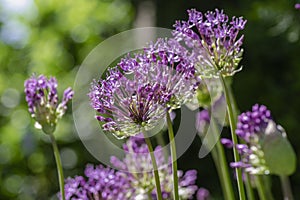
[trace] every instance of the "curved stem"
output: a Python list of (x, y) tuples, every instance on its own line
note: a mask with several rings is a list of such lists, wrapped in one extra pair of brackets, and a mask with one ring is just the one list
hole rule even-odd
[[(230, 125), (231, 133), (232, 140), (234, 145), (233, 149), (234, 157), (234, 161), (236, 162), (240, 161), (240, 157), (236, 148), (236, 143), (237, 145), (238, 141), (237, 137), (235, 133), (236, 127), (236, 116), (234, 116), (233, 110), (232, 108), (230, 95), (226, 84), (224, 79), (222, 75), (220, 75), (220, 78), (225, 95), (227, 106), (227, 111)], [(242, 177), (242, 173), (241, 169), (237, 168), (236, 169), (236, 173), (237, 181), (239, 196), (240, 200), (245, 200), (245, 192)]]
[(53, 134), (54, 133), (49, 133), (51, 140), (51, 141), (53, 148), (55, 159), (57, 167), (59, 181), (59, 185), (61, 194), (62, 200), (65, 200), (64, 183), (64, 178), (62, 164), (59, 151), (57, 145), (56, 140), (55, 142), (55, 138)]
[(288, 176), (280, 176), (281, 183), (284, 196), (284, 200), (292, 200), (294, 199), (293, 196), (289, 180)]
[(150, 140), (145, 133), (143, 133), (150, 155), (153, 167), (154, 179), (155, 177), (156, 191), (157, 199), (160, 200), (162, 200), (162, 194), (161, 190), (160, 181), (158, 170), (157, 164), (153, 150), (152, 145)]
[(175, 144), (173, 128), (172, 123), (169, 112), (167, 112), (166, 116), (167, 120), (168, 130), (169, 135), (169, 139), (171, 151), (171, 159), (172, 165), (173, 183), (173, 192), (174, 198), (175, 200), (179, 200), (178, 183), (177, 165), (176, 145), (177, 144)]

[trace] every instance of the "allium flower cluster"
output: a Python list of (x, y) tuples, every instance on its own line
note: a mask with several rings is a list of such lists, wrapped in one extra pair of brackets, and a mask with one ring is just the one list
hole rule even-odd
[(66, 179), (65, 187), (65, 191), (66, 199), (79, 200), (96, 200), (100, 199), (105, 200), (120, 200), (129, 199), (132, 195), (134, 193), (134, 189), (130, 187), (129, 181), (124, 175), (123, 173), (117, 172), (110, 168), (99, 165), (95, 167), (90, 164), (86, 166), (85, 173), (86, 179), (82, 176), (77, 176), (74, 178), (70, 178)]
[[(267, 108), (266, 106), (262, 105), (255, 104), (252, 108), (252, 110), (243, 113), (238, 116), (238, 121), (237, 126), (236, 133), (246, 144), (237, 144), (236, 147), (238, 151), (241, 156), (241, 161), (237, 162), (231, 163), (231, 167), (236, 168), (244, 168), (246, 172), (248, 172), (251, 174), (269, 174), (270, 172), (265, 160), (264, 156), (264, 152), (261, 145), (265, 135), (265, 131), (269, 123), (272, 122), (271, 112)], [(230, 148), (234, 145), (231, 140), (224, 138), (221, 141), (225, 146)]]
[[(156, 199), (156, 193), (154, 176), (152, 172), (151, 159), (147, 146), (141, 134), (137, 137), (131, 137), (124, 146), (124, 150), (128, 152), (123, 160), (113, 157), (111, 159), (112, 164), (117, 168), (125, 172), (129, 172), (130, 182), (132, 187), (136, 189), (136, 195), (141, 197), (143, 196), (147, 199), (147, 194), (152, 193), (152, 199)], [(170, 163), (166, 162), (162, 149), (159, 145), (154, 151), (158, 167), (161, 183), (160, 188), (161, 186), (162, 194), (164, 199), (172, 199), (173, 184), (172, 180), (172, 169)], [(197, 178), (197, 174), (196, 170), (189, 170), (184, 173), (180, 170), (178, 171), (179, 183), (179, 196), (183, 199), (189, 199), (193, 197), (198, 188), (195, 184)]]
[(169, 109), (177, 108), (191, 98), (194, 93), (199, 82), (194, 77), (194, 66), (186, 60), (184, 56), (184, 52), (175, 40), (159, 40), (145, 49), (142, 53), (136, 54), (132, 57), (128, 56), (122, 59), (116, 67), (109, 69), (105, 79), (93, 82), (89, 94), (92, 106), (99, 114), (96, 118), (103, 123), (102, 127), (104, 131), (110, 132), (120, 138), (136, 135), (144, 130), (149, 130), (156, 126)]
[(31, 115), (36, 121), (36, 128), (42, 128), (47, 133), (53, 132), (55, 128), (58, 119), (62, 117), (66, 111), (67, 107), (67, 102), (72, 99), (74, 93), (71, 88), (67, 88), (64, 92), (62, 102), (58, 104), (57, 85), (57, 81), (54, 77), (50, 77), (48, 80), (45, 76), (41, 75), (37, 77), (34, 75), (25, 81), (24, 85), (25, 89), (26, 99)]
[[(141, 134), (137, 137), (130, 137), (128, 141), (124, 144), (123, 148), (127, 153), (124, 159), (121, 160), (115, 157), (111, 157), (111, 162), (119, 171), (104, 167), (101, 165), (95, 167), (91, 165), (87, 165), (85, 172), (85, 177), (81, 176), (77, 176), (74, 178), (68, 178), (65, 185), (66, 199), (82, 200), (93, 199), (114, 200), (139, 199), (143, 200), (149, 199), (149, 194), (151, 195), (151, 199), (156, 199), (155, 181), (152, 171), (151, 160), (147, 146)], [(165, 160), (161, 147), (158, 146), (154, 152), (158, 165), (162, 191), (163, 195), (163, 199), (172, 199), (172, 190), (173, 185), (172, 180), (172, 169)], [(197, 174), (196, 170), (189, 170), (184, 173), (182, 171), (178, 171), (179, 183), (179, 194), (181, 199), (191, 199), (197, 192), (198, 188), (195, 184), (197, 178)], [(198, 195), (200, 199), (204, 199), (203, 195)], [(207, 190), (205, 194), (207, 198)]]
[(241, 46), (243, 42), (243, 36), (239, 37), (238, 36), (239, 31), (243, 30), (246, 22), (242, 17), (233, 17), (230, 21), (227, 15), (217, 9), (214, 11), (209, 11), (204, 14), (194, 9), (188, 10), (189, 19), (186, 21), (177, 21), (174, 26), (176, 30), (173, 32), (174, 36), (177, 41), (183, 41), (187, 47), (191, 50), (190, 58), (195, 64), (198, 74), (205, 77), (218, 77), (220, 74), (224, 76), (231, 76), (242, 69), (238, 67), (240, 61), (242, 58), (243, 50)]

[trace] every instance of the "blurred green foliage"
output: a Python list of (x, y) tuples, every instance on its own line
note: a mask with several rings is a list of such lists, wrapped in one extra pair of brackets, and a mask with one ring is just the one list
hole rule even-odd
[[(33, 73), (57, 76), (59, 85), (59, 95), (67, 86), (72, 86), (78, 68), (84, 59), (95, 46), (108, 37), (125, 30), (132, 28), (138, 7), (144, 1), (116, 0), (78, 0), (74, 1), (68, 0), (61, 1), (57, 0), (0, 0), (0, 7), (0, 174), (0, 199), (55, 199), (58, 187), (55, 164), (51, 146), (47, 136), (33, 128), (33, 122), (28, 113), (24, 98), (23, 89), (24, 80)], [(171, 28), (176, 19), (187, 19), (186, 9), (194, 7), (202, 11), (217, 8), (223, 9), (230, 15), (244, 16), (248, 21), (244, 34), (245, 38), (244, 46), (245, 52), (243, 62), (244, 70), (234, 76), (233, 87), (239, 107), (243, 111), (248, 109), (256, 102), (267, 105), (272, 111), (276, 121), (285, 128), (297, 155), (300, 155), (300, 137), (298, 133), (300, 106), (300, 37), (300, 11), (293, 8), (296, 2), (281, 0), (247, 0), (243, 1), (231, 0), (216, 0), (208, 1), (178, 0), (170, 1), (152, 0), (156, 13), (155, 17), (157, 26)], [(87, 162), (98, 163), (85, 149), (77, 137), (73, 123), (69, 105), (68, 113), (60, 122), (56, 131), (65, 171), (65, 177), (81, 174)], [(210, 157), (199, 160), (197, 156), (201, 142), (197, 138), (192, 146), (179, 160), (180, 169), (197, 168), (199, 173), (199, 186), (205, 186), (216, 196), (220, 196), (220, 190), (216, 173)], [(291, 178), (293, 189), (295, 193), (300, 190), (300, 175), (298, 166), (297, 171)], [(273, 177), (273, 189), (278, 199), (282, 199), (277, 178)]]
[[(23, 92), (24, 80), (28, 78), (32, 73), (56, 76), (58, 80), (60, 99), (64, 88), (73, 85), (78, 66), (93, 48), (107, 37), (130, 28), (134, 17), (134, 10), (131, 2), (122, 0), (92, 0), (88, 1), (80, 0), (73, 1), (69, 0), (62, 1), (56, 0), (24, 0), (20, 1), (2, 0), (0, 4), (0, 71), (0, 94), (1, 99), (0, 110), (0, 199), (48, 199), (56, 196), (58, 185), (53, 153), (47, 136), (40, 131), (34, 129), (32, 120), (28, 112)], [(91, 157), (84, 149), (77, 137), (72, 120), (70, 103), (67, 116), (58, 124), (57, 136), (67, 176), (82, 173), (82, 169)]]

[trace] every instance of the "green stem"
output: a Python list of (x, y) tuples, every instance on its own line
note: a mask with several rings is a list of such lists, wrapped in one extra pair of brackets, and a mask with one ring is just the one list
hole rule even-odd
[(169, 139), (171, 151), (171, 159), (172, 165), (173, 183), (173, 190), (174, 200), (179, 200), (178, 183), (177, 165), (176, 147), (175, 141), (174, 139), (174, 135), (172, 123), (169, 112), (167, 112), (166, 116), (167, 120), (168, 130), (169, 135)]
[[(236, 127), (236, 116), (234, 116), (233, 110), (232, 108), (230, 95), (226, 84), (224, 79), (222, 75), (220, 75), (220, 79), (222, 83), (223, 88), (225, 95), (227, 106), (227, 110), (230, 126), (232, 139), (234, 147), (233, 146), (234, 160), (236, 162), (240, 161), (240, 157), (236, 148), (236, 143), (237, 145), (238, 141), (237, 137), (235, 133)], [(242, 177), (242, 173), (241, 169), (237, 168), (236, 169), (236, 173), (237, 181), (239, 196), (240, 200), (245, 200), (245, 192)]]
[(294, 199), (293, 196), (290, 184), (289, 178), (286, 176), (280, 176), (281, 183), (284, 196), (284, 200), (292, 200)]
[[(164, 147), (166, 145), (165, 141), (163, 137), (163, 132), (165, 131), (163, 131), (159, 132), (156, 136), (157, 142), (160, 146)], [(163, 148), (163, 151), (165, 159), (168, 160), (169, 153), (167, 148)]]
[(59, 185), (61, 194), (62, 200), (65, 200), (64, 183), (64, 178), (62, 164), (61, 160), (60, 155), (56, 141), (54, 136), (53, 133), (49, 133), (51, 140), (51, 141), (53, 148), (55, 159), (57, 167), (59, 181)]
[[(225, 199), (230, 200), (234, 200), (235, 198), (234, 194), (230, 177), (228, 169), (227, 161), (224, 150), (223, 146), (221, 143), (219, 138), (217, 139), (216, 148), (213, 148), (212, 152), (215, 161), (215, 165), (220, 165), (216, 168), (218, 169), (219, 168), (218, 172), (222, 188)], [(214, 132), (213, 130), (214, 137), (217, 132), (216, 124), (213, 118), (211, 118), (211, 124), (213, 128)], [(216, 153), (213, 152), (216, 151)]]
[(256, 187), (258, 191), (259, 196), (261, 200), (270, 200), (271, 197), (269, 195), (269, 198), (267, 194), (266, 196), (264, 184), (263, 182), (262, 175), (257, 175), (255, 178), (256, 183)]
[(150, 137), (149, 139), (145, 133), (144, 132), (144, 136), (146, 143), (147, 144), (151, 159), (152, 162), (154, 175), (156, 187), (156, 192), (157, 198), (158, 200), (162, 200), (162, 194), (160, 184), (160, 180), (159, 176), (158, 169), (155, 157), (152, 146), (150, 139)]
[(246, 178), (245, 183), (247, 194), (248, 200), (255, 200), (255, 198), (253, 189), (251, 185), (251, 180), (250, 176), (246, 171), (245, 174), (245, 180)]

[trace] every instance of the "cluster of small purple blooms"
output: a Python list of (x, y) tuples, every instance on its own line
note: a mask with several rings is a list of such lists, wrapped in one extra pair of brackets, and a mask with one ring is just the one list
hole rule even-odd
[(178, 108), (194, 95), (196, 89), (199, 82), (194, 75), (195, 71), (194, 66), (185, 57), (186, 51), (174, 40), (166, 40), (160, 39), (155, 43), (150, 45), (141, 53), (131, 56), (129, 55), (121, 60), (117, 66), (109, 69), (106, 78), (92, 83), (89, 95), (92, 107), (100, 114), (95, 117), (103, 123), (102, 127), (104, 131), (109, 132), (120, 138), (133, 136), (139, 133), (143, 130), (149, 130), (156, 126), (166, 113), (172, 109)]
[[(202, 13), (193, 9), (188, 11), (189, 15), (189, 21), (176, 22), (175, 26), (176, 30), (173, 33), (174, 38), (170, 39), (160, 39), (146, 47), (142, 52), (124, 57), (117, 66), (109, 69), (104, 79), (96, 80), (92, 83), (89, 95), (92, 106), (97, 113), (96, 119), (99, 120), (103, 130), (108, 133), (112, 134), (118, 138), (123, 138), (135, 136), (141, 132), (150, 130), (157, 125), (162, 118), (169, 112), (194, 99), (199, 85), (202, 78), (215, 78), (221, 76), (230, 76), (239, 71), (238, 64), (241, 59), (243, 50), (241, 48), (243, 37), (238, 38), (239, 31), (243, 29), (246, 21), (241, 18), (233, 18), (230, 22), (227, 15), (217, 9), (213, 12)], [(119, 166), (128, 167), (133, 165), (125, 165), (118, 162)], [(193, 31), (193, 27), (198, 28), (198, 34)], [(166, 177), (162, 177), (162, 182), (169, 180)], [(146, 184), (138, 182), (138, 185)], [(141, 170), (148, 170), (149, 167)], [(144, 180), (139, 178), (137, 181)], [(113, 158), (116, 163), (117, 159)]]
[[(236, 148), (241, 156), (241, 160), (237, 162), (233, 162), (229, 165), (233, 168), (243, 168), (247, 172), (251, 174), (269, 174), (270, 172), (269, 168), (265, 160), (264, 153), (262, 146), (262, 142), (266, 134), (266, 129), (269, 124), (273, 122), (270, 110), (268, 110), (266, 106), (257, 104), (252, 107), (253, 110), (242, 113), (238, 116), (238, 121), (237, 126), (236, 133), (242, 141), (244, 143), (236, 144)], [(225, 147), (229, 148), (233, 148), (233, 143), (230, 139), (222, 138), (221, 141)]]
[[(92, 165), (87, 165), (85, 172), (85, 177), (81, 176), (77, 176), (73, 178), (68, 178), (65, 185), (66, 199), (82, 200), (93, 199), (113, 200), (136, 199), (156, 199), (156, 193), (154, 179), (151, 168), (151, 160), (147, 146), (141, 134), (136, 137), (131, 137), (123, 146), (123, 148), (126, 153), (125, 157), (121, 160), (115, 157), (111, 157), (111, 164), (119, 170), (114, 170), (108, 167), (106, 168), (101, 165), (95, 167)], [(196, 170), (189, 170), (184, 173), (182, 171), (178, 171), (179, 179), (179, 193), (181, 199), (191, 199), (196, 195), (198, 200), (204, 200), (209, 197), (209, 193), (206, 189), (197, 187), (195, 183), (196, 182), (197, 174)], [(172, 199), (172, 172), (170, 166), (165, 160), (161, 147), (158, 145), (154, 151), (158, 164), (159, 172), (162, 181), (160, 186), (163, 194), (163, 199)]]
[(194, 9), (188, 10), (189, 17), (188, 21), (177, 21), (174, 27), (175, 27), (174, 36), (177, 41), (183, 41), (191, 53), (189, 58), (194, 64), (198, 74), (204, 77), (214, 77), (219, 78), (220, 75), (225, 76), (231, 76), (242, 69), (238, 67), (239, 63), (242, 58), (243, 50), (241, 47), (244, 36), (238, 37), (239, 31), (244, 29), (246, 22), (242, 17), (233, 17), (230, 21), (227, 15), (217, 9), (214, 11), (209, 11), (204, 14)]
[(68, 88), (64, 91), (63, 98), (60, 104), (58, 101), (57, 88), (57, 81), (53, 76), (48, 79), (44, 75), (37, 76), (33, 75), (32, 77), (26, 80), (24, 85), (25, 89), (26, 100), (32, 117), (36, 120), (36, 128), (43, 129), (43, 131), (47, 133), (49, 132), (53, 133), (58, 120), (63, 116), (66, 111), (68, 101), (72, 99), (74, 93), (71, 88)]

